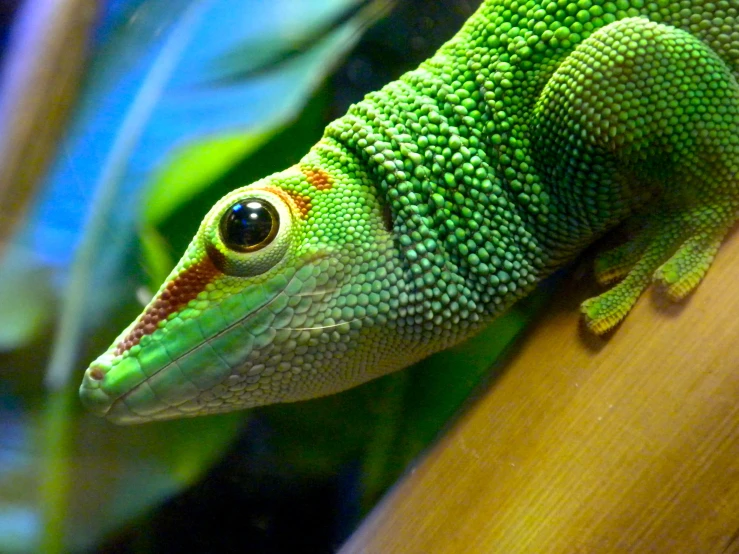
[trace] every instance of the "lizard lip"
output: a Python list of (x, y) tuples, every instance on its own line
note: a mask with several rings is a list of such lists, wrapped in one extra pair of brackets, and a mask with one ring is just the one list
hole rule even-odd
[(105, 415), (108, 420), (120, 425), (123, 424), (139, 423), (149, 421), (140, 415), (132, 411), (126, 404), (122, 396), (121, 398), (115, 399), (110, 405)]
[[(121, 396), (112, 396), (103, 389), (103, 382), (109, 368), (106, 368), (100, 364), (93, 364), (86, 370), (84, 378), (79, 390), (79, 397), (84, 406), (91, 412), (98, 416), (103, 417), (117, 424), (127, 424), (144, 422), (150, 419), (133, 411), (125, 402), (127, 395), (136, 390), (136, 386), (128, 393)], [(183, 414), (178, 412), (181, 418)], [(175, 414), (169, 417), (176, 417)]]

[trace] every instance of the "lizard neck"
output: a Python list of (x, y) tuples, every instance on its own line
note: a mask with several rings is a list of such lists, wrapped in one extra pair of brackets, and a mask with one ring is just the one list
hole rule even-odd
[(530, 291), (546, 272), (546, 255), (535, 237), (533, 215), (514, 200), (508, 183), (497, 176), (483, 131), (475, 126), (459, 124), (454, 118), (446, 115), (437, 99), (401, 79), (349, 109), (348, 114), (329, 125), (323, 139), (314, 149), (314, 156), (333, 156), (339, 151), (354, 158), (364, 168), (372, 186), (389, 213), (395, 243), (412, 291), (419, 303), (453, 304), (462, 296), (470, 307), (464, 311), (463, 319), (475, 322), (478, 315), (481, 322), (498, 315), (518, 299)]

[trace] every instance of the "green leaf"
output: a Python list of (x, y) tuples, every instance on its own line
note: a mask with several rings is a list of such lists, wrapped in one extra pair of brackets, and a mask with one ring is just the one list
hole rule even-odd
[(157, 290), (159, 286), (166, 279), (175, 263), (169, 246), (162, 234), (153, 226), (147, 223), (145, 223), (140, 226), (139, 235), (140, 245), (143, 265), (149, 279), (148, 285), (150, 292)]
[(42, 330), (48, 327), (52, 317), (52, 308), (54, 304), (54, 295), (49, 278), (49, 270), (36, 265), (14, 244), (6, 252), (0, 267), (0, 352), (12, 350), (30, 342), (39, 335)]
[(236, 133), (200, 139), (177, 149), (163, 165), (163, 167), (153, 179), (147, 190), (142, 218), (146, 224), (157, 225), (172, 214), (176, 209), (206, 188), (230, 169), (240, 160), (250, 155), (267, 142), (279, 129), (278, 125), (259, 130), (253, 130), (243, 133)]

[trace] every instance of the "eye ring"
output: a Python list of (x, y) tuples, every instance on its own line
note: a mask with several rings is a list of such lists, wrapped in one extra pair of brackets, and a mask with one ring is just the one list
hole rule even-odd
[(270, 244), (278, 233), (280, 226), (280, 218), (278, 212), (272, 204), (263, 198), (252, 197), (240, 200), (231, 205), (222, 215), (219, 225), (219, 234), (224, 245), (229, 249), (236, 252), (245, 253), (258, 251)]

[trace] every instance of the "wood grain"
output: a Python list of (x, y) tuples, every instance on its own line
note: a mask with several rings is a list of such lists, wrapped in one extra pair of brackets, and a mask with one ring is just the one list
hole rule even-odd
[(671, 305), (653, 291), (645, 295), (624, 323), (607, 340), (588, 336), (579, 322), (578, 303), (593, 293), (585, 284), (569, 277), (549, 310), (506, 364), (503, 374), (478, 397), (449, 431), (376, 508), (340, 552), (347, 553), (739, 553), (739, 234), (735, 232), (722, 248), (713, 268), (695, 294), (682, 305)]

